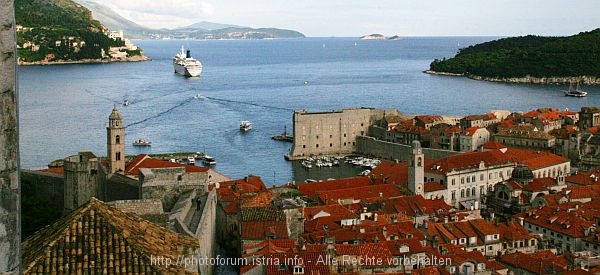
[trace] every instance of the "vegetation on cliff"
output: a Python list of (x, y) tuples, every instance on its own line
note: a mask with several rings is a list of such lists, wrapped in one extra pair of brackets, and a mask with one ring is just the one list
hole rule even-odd
[(455, 57), (449, 59), (435, 60), (429, 65), (432, 72), (458, 74), (488, 78), (503, 79), (529, 77), (543, 78), (550, 77), (560, 77), (565, 78), (587, 76), (600, 77), (600, 28), (589, 32), (584, 32), (568, 37), (544, 37), (531, 35), (522, 37), (504, 38), (467, 47), (459, 50)]
[(38, 62), (77, 61), (103, 58), (102, 53), (108, 53), (110, 47), (123, 47), (125, 42), (120, 39), (112, 39), (107, 36), (108, 31), (100, 22), (92, 19), (90, 11), (81, 5), (69, 0), (14, 0), (17, 29), (17, 37), (18, 55), (20, 62)]

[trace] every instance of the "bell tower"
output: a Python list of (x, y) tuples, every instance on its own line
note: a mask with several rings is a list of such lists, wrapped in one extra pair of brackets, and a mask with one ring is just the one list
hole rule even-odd
[(125, 141), (125, 129), (123, 125), (123, 119), (121, 114), (119, 110), (115, 106), (112, 111), (109, 117), (109, 124), (107, 128), (107, 156), (110, 161), (110, 165), (109, 169), (110, 173), (114, 173), (120, 171), (124, 171), (125, 167), (125, 153), (124, 149)]
[(424, 155), (421, 147), (420, 142), (416, 140), (412, 142), (408, 172), (408, 189), (416, 195), (424, 195)]

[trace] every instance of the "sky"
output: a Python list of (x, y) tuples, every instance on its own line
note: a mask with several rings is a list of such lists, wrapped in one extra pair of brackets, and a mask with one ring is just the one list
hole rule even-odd
[(122, 16), (144, 26), (155, 28), (171, 28), (187, 26), (200, 21), (204, 21), (253, 27), (272, 27), (297, 30), (311, 37), (353, 37), (376, 33), (388, 36), (397, 35), (406, 36), (509, 36), (533, 34), (558, 36), (575, 34), (584, 31), (600, 28), (600, 1), (595, 0), (405, 0), (254, 0), (93, 0), (111, 8)]

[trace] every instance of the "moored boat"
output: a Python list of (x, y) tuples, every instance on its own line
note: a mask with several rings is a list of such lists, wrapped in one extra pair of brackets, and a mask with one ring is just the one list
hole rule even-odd
[(208, 155), (204, 155), (203, 160), (204, 164), (207, 165), (212, 166), (217, 164), (215, 158), (211, 156)]
[(580, 89), (579, 84), (578, 82), (575, 89), (574, 90), (572, 82), (570, 84), (569, 89), (564, 91), (565, 96), (578, 97), (583, 97), (587, 96), (587, 92), (584, 91)]

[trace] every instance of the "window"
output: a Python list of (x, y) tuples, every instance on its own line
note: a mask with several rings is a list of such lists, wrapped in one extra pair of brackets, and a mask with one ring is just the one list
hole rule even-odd
[(116, 159), (117, 160), (121, 160), (121, 153), (120, 152), (116, 152), (115, 160)]
[(452, 191), (451, 197), (453, 201), (454, 200), (456, 199), (456, 191)]
[(116, 144), (120, 144), (120, 135), (116, 135), (115, 140)]
[(476, 192), (475, 194), (475, 188), (474, 186), (471, 190), (471, 195), (474, 196), (475, 196)]
[(453, 177), (452, 182), (452, 186), (456, 185), (455, 184), (455, 180)]
[(344, 132), (343, 137), (346, 137), (346, 133), (345, 134)]
[(471, 178), (472, 183), (473, 182), (476, 182), (476, 178), (474, 174)]
[(330, 143), (330, 147), (332, 147), (332, 143)]
[(303, 148), (306, 148), (306, 145), (303, 145)]
[(461, 189), (461, 198), (464, 198), (465, 196), (464, 189)]
[(470, 177), (467, 177), (466, 180), (467, 183), (470, 183)]
[(316, 148), (319, 148), (319, 144), (316, 144)]
[(480, 181), (483, 181), (484, 180), (484, 176), (482, 173), (480, 176)]
[(464, 179), (465, 178), (461, 177), (461, 184), (464, 184)]

